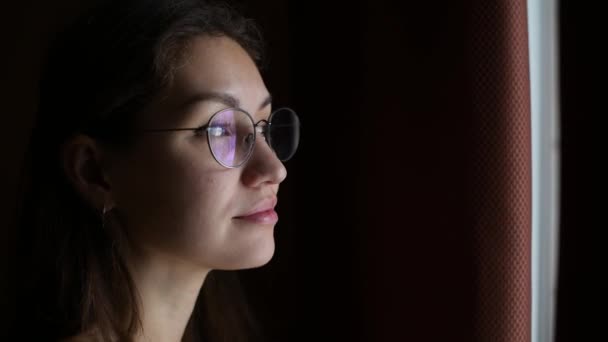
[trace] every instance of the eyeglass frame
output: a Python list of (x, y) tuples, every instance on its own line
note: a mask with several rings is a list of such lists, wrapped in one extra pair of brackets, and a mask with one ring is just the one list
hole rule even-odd
[[(152, 132), (184, 131), (206, 132), (207, 142), (210, 151), (213, 157), (221, 166), (232, 169), (233, 168), (238, 168), (245, 164), (251, 157), (253, 153), (257, 139), (258, 127), (261, 123), (265, 123), (258, 132), (263, 135), (265, 141), (281, 162), (287, 161), (293, 157), (293, 153), (288, 159), (282, 160), (279, 158), (269, 141), (271, 140), (268, 134), (268, 128), (272, 125), (271, 123), (273, 115), (282, 110), (287, 110), (291, 111), (296, 119), (296, 125), (300, 130), (301, 126), (301, 123), (297, 114), (294, 110), (288, 107), (282, 107), (275, 110), (269, 115), (269, 120), (263, 119), (260, 120), (256, 123), (251, 115), (244, 109), (237, 107), (227, 107), (229, 108), (224, 108), (212, 114), (206, 124), (195, 128), (179, 128), (157, 129), (140, 129), (136, 131), (145, 133)], [(226, 165), (217, 159), (212, 148), (209, 134), (210, 122), (219, 114), (231, 110), (235, 110), (245, 113), (250, 120), (253, 126), (253, 141), (246, 157), (240, 164), (233, 166)], [(296, 147), (296, 151), (299, 144), (299, 138)]]

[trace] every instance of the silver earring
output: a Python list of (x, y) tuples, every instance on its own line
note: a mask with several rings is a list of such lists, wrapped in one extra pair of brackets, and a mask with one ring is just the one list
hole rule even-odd
[(106, 213), (110, 211), (112, 209), (107, 209), (105, 204), (104, 204), (101, 217), (102, 225), (102, 229), (105, 229), (105, 219)]

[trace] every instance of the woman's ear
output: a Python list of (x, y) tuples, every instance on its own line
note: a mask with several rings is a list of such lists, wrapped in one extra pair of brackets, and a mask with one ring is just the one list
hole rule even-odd
[(65, 175), (70, 182), (81, 196), (85, 200), (97, 210), (101, 210), (104, 206), (108, 209), (113, 207), (114, 203), (112, 198), (110, 183), (104, 169), (104, 151), (101, 145), (89, 136), (82, 134), (78, 134), (62, 145), (62, 162)]

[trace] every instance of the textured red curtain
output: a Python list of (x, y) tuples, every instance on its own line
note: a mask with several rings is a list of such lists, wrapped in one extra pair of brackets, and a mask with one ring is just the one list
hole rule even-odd
[(372, 134), (364, 156), (362, 183), (366, 185), (366, 193), (360, 208), (366, 220), (360, 231), (365, 265), (363, 294), (369, 309), (364, 315), (366, 322), (370, 322), (367, 341), (529, 341), (531, 332), (531, 178), (530, 101), (526, 1), (493, 0), (464, 2), (449, 5), (381, 6), (370, 2), (365, 10), (369, 33), (363, 47), (366, 64), (370, 66), (363, 84), (369, 97), (364, 110), (371, 115)]
[(476, 338), (481, 341), (530, 341), (531, 329), (531, 175), (530, 98), (526, 1), (476, 1), (472, 15), (472, 76), (473, 112), (475, 116), (474, 152), (472, 160), (472, 197), (471, 208), (475, 217), (474, 227), (477, 277)]

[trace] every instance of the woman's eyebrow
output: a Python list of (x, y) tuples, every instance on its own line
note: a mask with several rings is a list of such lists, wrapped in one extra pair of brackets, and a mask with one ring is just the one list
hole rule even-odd
[(259, 109), (257, 110), (261, 110), (272, 103), (272, 96), (273, 95), (269, 94), (260, 105)]
[[(192, 96), (185, 101), (179, 108), (187, 109), (196, 104), (200, 102), (213, 101), (222, 103), (229, 107), (241, 108), (239, 99), (227, 93), (209, 92), (205, 92), (201, 93), (197, 93)], [(272, 103), (272, 97), (270, 94), (262, 101), (258, 110), (261, 110)]]

